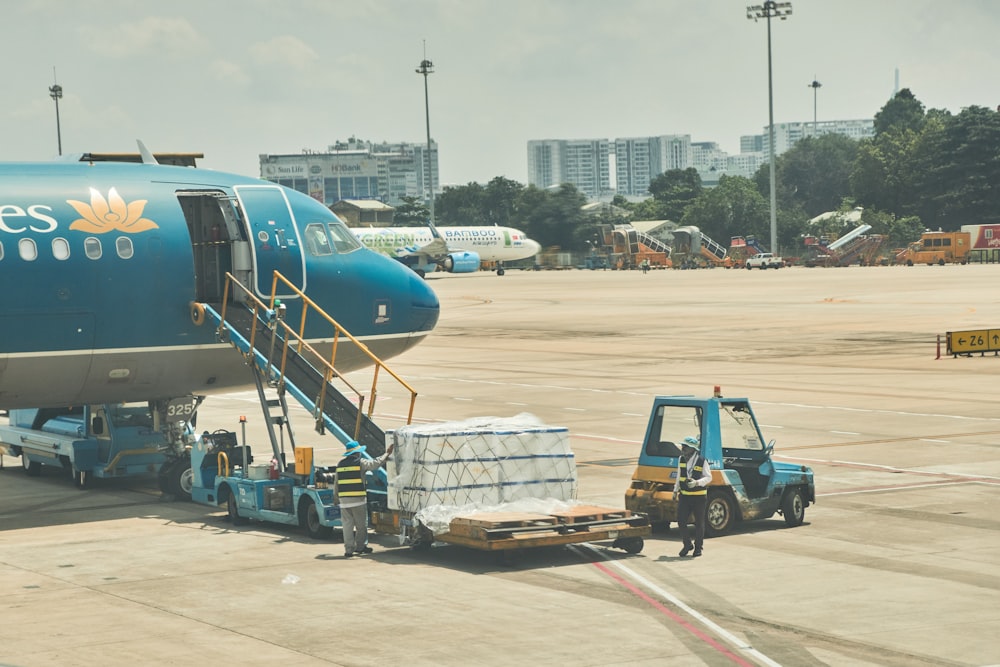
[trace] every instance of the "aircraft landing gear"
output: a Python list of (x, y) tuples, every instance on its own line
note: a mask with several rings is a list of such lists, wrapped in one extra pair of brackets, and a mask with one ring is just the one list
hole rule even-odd
[(503, 266), (502, 262), (498, 262), (496, 272), (497, 276), (502, 276), (505, 274), (505, 270)]

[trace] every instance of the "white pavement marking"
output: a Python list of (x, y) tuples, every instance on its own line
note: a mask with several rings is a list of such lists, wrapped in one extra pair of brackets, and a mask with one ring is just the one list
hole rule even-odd
[(600, 550), (588, 543), (583, 543), (578, 546), (585, 547), (594, 553), (600, 556), (614, 567), (630, 578), (669, 603), (682, 610), (731, 646), (766, 665), (773, 667), (780, 667), (780, 664), (762, 653), (746, 642), (686, 604), (675, 596), (644, 577), (617, 560), (613, 560)]

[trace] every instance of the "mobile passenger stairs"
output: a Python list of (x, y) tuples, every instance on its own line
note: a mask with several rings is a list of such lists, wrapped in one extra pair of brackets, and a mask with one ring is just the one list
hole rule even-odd
[[(276, 270), (269, 303), (264, 303), (228, 272), (221, 310), (206, 304), (194, 304), (194, 309), (216, 325), (218, 340), (230, 343), (241, 353), (254, 376), (272, 450), (271, 462), (255, 464), (244, 434), (240, 444), (235, 432), (223, 431), (205, 435), (190, 453), (193, 477), (192, 500), (212, 506), (226, 505), (229, 519), (236, 525), (250, 519), (302, 526), (312, 538), (323, 538), (340, 525), (340, 513), (333, 494), (334, 469), (314, 466), (311, 447), (297, 447), (289, 416), (288, 395), (313, 415), (317, 433), (330, 433), (345, 445), (353, 440), (365, 446), (365, 456), (377, 457), (385, 452), (385, 434), (372, 420), (379, 378), (383, 370), (411, 394), (407, 422), (411, 422), (417, 393), (377, 357)], [(337, 347), (349, 342), (369, 357), (375, 369), (368, 397), (335, 369)], [(332, 339), (320, 349), (305, 340), (306, 319), (311, 314), (331, 324)], [(276, 298), (279, 282), (301, 301), (303, 312), (298, 330), (285, 321), (286, 307)], [(384, 507), (387, 481), (384, 470), (379, 469), (367, 482), (371, 505)], [(294, 460), (287, 462), (284, 449), (286, 432)]]
[(675, 269), (697, 268), (701, 266), (725, 266), (728, 252), (727, 248), (706, 235), (696, 226), (685, 226), (677, 228), (674, 232), (675, 243), (674, 248), (675, 259), (673, 265)]
[(646, 262), (648, 266), (665, 268), (671, 265), (671, 249), (670, 245), (651, 235), (636, 229), (630, 224), (616, 224), (611, 230), (610, 236), (606, 235), (606, 239), (613, 252), (619, 254), (622, 260), (621, 268), (636, 268)]

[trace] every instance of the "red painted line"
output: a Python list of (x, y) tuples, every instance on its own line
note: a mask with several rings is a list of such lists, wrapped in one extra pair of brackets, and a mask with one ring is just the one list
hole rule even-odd
[(651, 606), (674, 621), (733, 662), (744, 667), (754, 667), (752, 663), (747, 662), (735, 654), (658, 601), (613, 571), (602, 563), (594, 562), (593, 565)]

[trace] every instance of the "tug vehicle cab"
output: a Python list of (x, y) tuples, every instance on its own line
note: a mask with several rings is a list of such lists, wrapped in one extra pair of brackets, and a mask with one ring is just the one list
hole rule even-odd
[(740, 521), (767, 519), (780, 512), (789, 527), (803, 524), (806, 506), (816, 501), (813, 471), (807, 466), (773, 460), (773, 441), (765, 445), (749, 400), (745, 398), (723, 398), (717, 386), (713, 396), (706, 398), (683, 396), (660, 396), (655, 398), (637, 466), (625, 495), (626, 509), (646, 514), (653, 523), (663, 525), (677, 520), (677, 503), (673, 498), (682, 440), (689, 435), (700, 438), (702, 453), (708, 460), (712, 470), (712, 481), (708, 488), (706, 533), (712, 537), (727, 533)]

